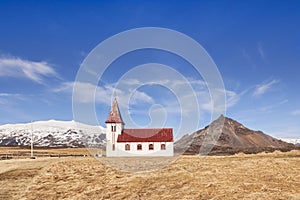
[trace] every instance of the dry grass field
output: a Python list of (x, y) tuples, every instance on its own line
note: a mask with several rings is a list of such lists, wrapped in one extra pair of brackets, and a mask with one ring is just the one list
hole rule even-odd
[[(88, 155), (92, 153), (93, 154), (97, 153), (100, 151), (98, 149), (94, 149), (90, 148), (91, 149), (83, 148), (34, 148), (34, 155), (38, 157), (60, 156), (72, 156), (70, 155), (77, 156)], [(26, 148), (18, 147), (0, 147), (0, 155), (4, 156), (6, 155), (13, 156), (13, 158), (19, 158), (30, 157), (30, 147)]]
[[(285, 153), (277, 152), (252, 155), (239, 154), (232, 156), (208, 156), (204, 157), (192, 156), (183, 156), (162, 169), (150, 172), (137, 173), (120, 171), (104, 165), (94, 158), (88, 157), (78, 157), (48, 158), (4, 160), (0, 161), (0, 199), (300, 199), (300, 151), (292, 151)], [(125, 163), (136, 162), (135, 159), (124, 159)], [(149, 159), (137, 158), (146, 164)], [(110, 162), (108, 158), (103, 158), (106, 162)]]

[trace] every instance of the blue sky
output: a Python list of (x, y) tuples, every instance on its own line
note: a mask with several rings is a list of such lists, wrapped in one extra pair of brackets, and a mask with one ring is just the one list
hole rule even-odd
[[(181, 32), (193, 38), (203, 46), (215, 62), (222, 76), (225, 85), (228, 103), (226, 115), (239, 121), (250, 128), (263, 131), (277, 137), (300, 137), (300, 95), (299, 91), (300, 79), (300, 5), (299, 1), (137, 1), (72, 1), (0, 1), (0, 124), (25, 122), (51, 119), (72, 120), (72, 86), (81, 63), (91, 50), (102, 41), (122, 31), (142, 27), (163, 27)], [(198, 127), (206, 126), (210, 121), (207, 94), (203, 88), (201, 76), (195, 75), (193, 68), (183, 60), (169, 53), (155, 50), (145, 50), (130, 53), (117, 60), (106, 71), (99, 84), (99, 96), (96, 102), (97, 115), (101, 126), (107, 116), (109, 108), (111, 89), (122, 75), (136, 65), (152, 62), (160, 63), (171, 66), (194, 82), (193, 86), (200, 94), (201, 122)], [(132, 96), (132, 103), (129, 109), (136, 126), (147, 126), (149, 122), (148, 109), (154, 106), (160, 108), (158, 104), (178, 106), (174, 97), (167, 89), (155, 85), (142, 87)], [(168, 113), (167, 126), (172, 126), (178, 123), (180, 116), (175, 111), (172, 115)], [(122, 112), (127, 112), (128, 108), (121, 106)]]

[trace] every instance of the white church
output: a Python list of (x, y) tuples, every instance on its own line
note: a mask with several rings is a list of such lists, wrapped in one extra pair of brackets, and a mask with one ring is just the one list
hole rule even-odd
[(123, 157), (146, 156), (174, 156), (173, 143), (173, 128), (162, 128), (140, 129), (125, 129), (124, 126), (125, 125), (122, 119), (121, 115), (116, 98), (115, 98), (112, 105), (110, 112), (106, 121), (106, 139), (107, 143), (106, 148), (106, 157)]

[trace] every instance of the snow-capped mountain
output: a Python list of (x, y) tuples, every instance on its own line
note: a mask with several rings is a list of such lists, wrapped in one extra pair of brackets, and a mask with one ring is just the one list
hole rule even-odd
[(280, 138), (281, 140), (286, 142), (291, 143), (297, 146), (300, 146), (300, 139), (290, 138)]
[(34, 139), (34, 145), (42, 147), (84, 147), (89, 146), (100, 147), (104, 146), (105, 142), (105, 128), (98, 126), (93, 126), (80, 123), (72, 121), (64, 121), (51, 120), (47, 121), (39, 121), (30, 123), (20, 124), (8, 124), (0, 126), (0, 145), (10, 145), (27, 146), (31, 144), (31, 131)]

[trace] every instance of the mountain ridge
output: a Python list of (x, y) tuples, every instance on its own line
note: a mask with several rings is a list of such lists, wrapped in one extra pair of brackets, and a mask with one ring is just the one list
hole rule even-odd
[[(211, 142), (211, 150), (207, 153), (211, 155), (220, 154), (234, 154), (239, 152), (248, 153), (256, 153), (265, 151), (268, 152), (278, 150), (284, 151), (288, 151), (296, 148), (296, 146), (290, 143), (285, 142), (279, 139), (277, 139), (266, 134), (261, 131), (255, 131), (250, 129), (246, 127), (242, 124), (230, 118), (221, 115), (220, 117), (204, 128), (197, 131), (191, 134), (185, 135), (183, 137), (176, 141), (174, 145), (175, 151), (185, 151), (186, 154), (197, 154), (201, 153), (201, 148)], [(210, 139), (211, 135), (215, 135), (220, 136), (216, 140)]]
[(78, 147), (97, 146), (101, 147), (105, 146), (105, 128), (98, 126), (93, 126), (73, 121), (46, 120), (48, 121), (38, 121), (29, 123), (25, 123), (11, 124), (0, 125), (0, 146), (29, 146), (31, 143), (31, 132), (33, 133), (34, 145), (38, 147)]

